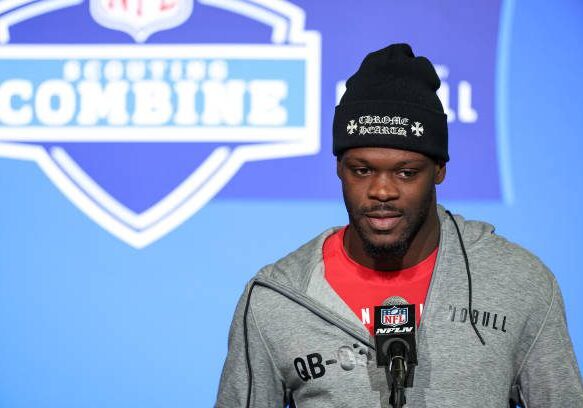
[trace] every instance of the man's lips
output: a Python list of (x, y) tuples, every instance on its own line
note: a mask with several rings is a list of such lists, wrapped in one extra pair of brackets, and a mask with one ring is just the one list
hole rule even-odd
[(398, 212), (384, 211), (374, 211), (376, 212), (365, 213), (364, 215), (372, 229), (380, 231), (387, 231), (393, 229), (400, 221), (402, 217), (402, 214)]

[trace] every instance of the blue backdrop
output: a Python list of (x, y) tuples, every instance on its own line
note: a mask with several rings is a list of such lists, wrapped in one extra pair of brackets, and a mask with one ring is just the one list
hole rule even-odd
[[(347, 222), (330, 150), (331, 115), (343, 83), (368, 51), (402, 40), (436, 63), (447, 93), (441, 95), (450, 112), (451, 160), (445, 185), (437, 191), (443, 203), (454, 211), (495, 224), (498, 232), (536, 253), (556, 273), (565, 299), (570, 330), (578, 357), (583, 356), (583, 321), (577, 317), (583, 286), (576, 257), (582, 248), (580, 207), (582, 198), (580, 117), (583, 106), (583, 44), (583, 4), (574, 0), (563, 0), (548, 8), (548, 2), (483, 1), (468, 8), (461, 1), (411, 2), (405, 5), (353, 0), (311, 2), (297, 0), (291, 12), (284, 1), (242, 1), (239, 12), (218, 7), (216, 1), (175, 2), (177, 13), (107, 9), (108, 0), (57, 2), (34, 0), (19, 6), (5, 0), (0, 5), (0, 77), (0, 407), (211, 407), (226, 351), (227, 332), (234, 307), (244, 285), (260, 267), (288, 253), (324, 229)], [(131, 91), (108, 95), (80, 86), (84, 82), (105, 86), (125, 83)], [(249, 44), (226, 49), (202, 44)], [(300, 25), (304, 16), (307, 35), (292, 32)], [(223, 91), (228, 98), (212, 102)], [(186, 82), (199, 86), (196, 95)], [(127, 105), (106, 106), (124, 99)], [(274, 24), (258, 23), (258, 15)], [(164, 62), (166, 68), (155, 68), (156, 61)], [(276, 28), (287, 18), (287, 29)], [(100, 107), (90, 104), (103, 97)], [(90, 117), (80, 118), (84, 108)]]

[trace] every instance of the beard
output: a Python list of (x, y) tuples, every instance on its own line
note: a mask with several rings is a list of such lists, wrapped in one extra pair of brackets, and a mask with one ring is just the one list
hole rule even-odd
[[(397, 261), (402, 259), (408, 251), (413, 240), (425, 222), (429, 214), (433, 201), (434, 193), (430, 190), (423, 198), (418, 209), (414, 210), (401, 210), (388, 203), (382, 203), (369, 207), (363, 207), (356, 210), (350, 208), (347, 201), (347, 211), (349, 216), (350, 224), (354, 229), (362, 241), (365, 252), (373, 259), (378, 260), (384, 260)], [(372, 241), (368, 233), (359, 221), (364, 217), (366, 213), (375, 211), (393, 211), (401, 213), (406, 226), (404, 230), (396, 240), (391, 243), (379, 244)]]

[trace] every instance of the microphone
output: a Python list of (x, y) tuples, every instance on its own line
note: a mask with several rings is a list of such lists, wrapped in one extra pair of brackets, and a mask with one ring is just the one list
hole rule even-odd
[(410, 305), (403, 297), (393, 296), (385, 300), (382, 306), (375, 307), (375, 316), (374, 327), (377, 362), (378, 367), (384, 366), (388, 383), (391, 388), (390, 404), (395, 408), (401, 408), (406, 402), (404, 387), (412, 387), (415, 367), (417, 363), (415, 336), (416, 327), (415, 312), (415, 305)]

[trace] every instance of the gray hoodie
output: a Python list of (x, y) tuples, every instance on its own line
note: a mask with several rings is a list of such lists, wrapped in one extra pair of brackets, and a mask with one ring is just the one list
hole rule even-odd
[[(418, 365), (415, 371), (414, 386), (406, 389), (407, 407), (508, 407), (510, 398), (522, 398), (524, 407), (583, 407), (583, 386), (567, 328), (562, 298), (555, 278), (539, 259), (520, 247), (495, 234), (492, 226), (455, 216), (469, 260), (472, 289), (472, 315), (468, 311), (469, 282), (459, 238), (453, 222), (439, 205), (441, 233), (437, 259), (417, 336)], [(384, 370), (376, 366), (374, 341), (359, 319), (325, 281), (321, 248), (326, 238), (337, 229), (330, 229), (274, 264), (264, 267), (248, 285), (237, 306), (229, 335), (229, 348), (220, 383), (216, 408), (250, 407), (259, 408), (285, 407), (292, 399), (298, 408), (389, 407), (389, 390)], [(471, 317), (485, 341), (483, 346), (471, 325)], [(399, 293), (387, 293), (388, 298)]]

